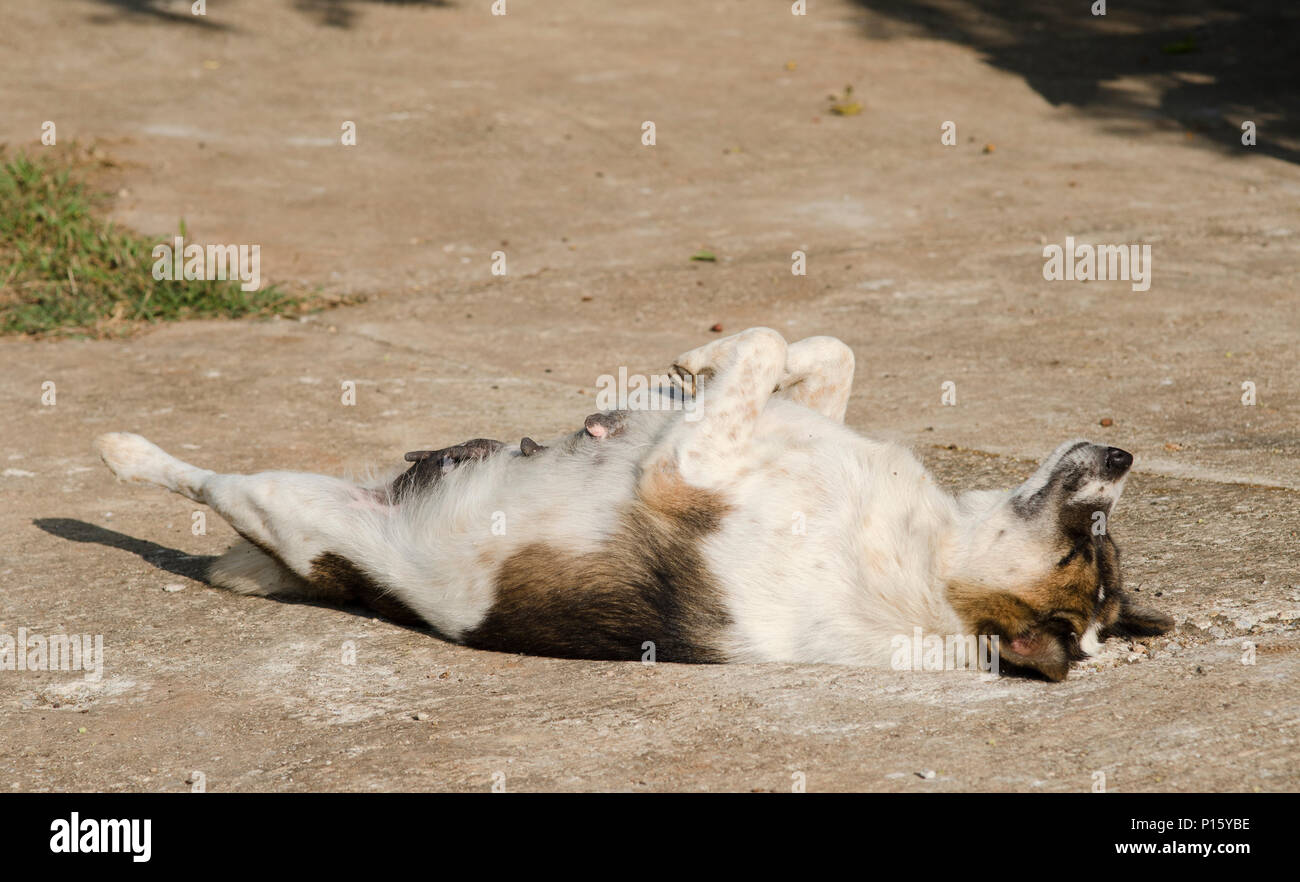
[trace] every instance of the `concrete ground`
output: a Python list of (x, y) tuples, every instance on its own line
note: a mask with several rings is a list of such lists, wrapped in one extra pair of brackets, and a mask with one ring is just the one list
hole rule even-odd
[[(97, 144), (114, 219), (161, 237), (184, 218), (195, 242), (260, 243), (265, 279), (370, 299), (303, 320), (173, 324), (121, 341), (0, 341), (0, 634), (102, 634), (106, 657), (102, 681), (63, 672), (0, 672), (0, 787), (16, 790), (186, 790), (275, 790), (790, 790), (935, 790), (1296, 790), (1300, 785), (1299, 322), (1300, 180), (1295, 84), (1268, 64), (1294, 40), (1298, 14), (1284, 3), (1196, 3), (1177, 18), (1114, 2), (1106, 18), (1013, 2), (811, 2), (804, 18), (783, 3), (510, 3), (503, 17), (483, 3), (225, 2), (197, 20), (184, 2), (73, 0), (11, 9), (0, 43), (0, 140), (16, 148)], [(855, 347), (860, 371), (847, 422), (864, 433), (909, 444), (953, 488), (1010, 486), (1059, 441), (1078, 434), (1133, 450), (1139, 460), (1113, 525), (1131, 587), (1179, 622), (1176, 633), (1139, 644), (1116, 641), (1062, 684), (795, 665), (699, 667), (555, 661), (471, 651), (354, 611), (229, 596), (195, 578), (234, 536), (215, 516), (194, 536), (190, 502), (113, 480), (89, 449), (100, 431), (138, 431), (199, 465), (230, 471), (288, 468), (337, 473), (398, 465), (405, 450), (481, 435), (510, 439), (571, 429), (592, 409), (599, 374), (658, 369), (720, 325), (731, 331), (766, 323), (792, 338), (831, 332)], [(1065, 240), (1151, 245), (1153, 283), (1044, 281), (1042, 247)], [(862, 112), (843, 117), (827, 110), (848, 83)], [(60, 145), (37, 145), (43, 120), (56, 121)], [(1241, 121), (1257, 122), (1257, 146), (1240, 145)], [(807, 252), (807, 276), (791, 275), (792, 251)], [(343, 121), (356, 123), (357, 146), (339, 144)], [(356, 406), (340, 404), (342, 381), (357, 383)], [(492, 252), (506, 252), (508, 275), (491, 275)], [(957, 145), (940, 143), (943, 122), (956, 123)], [(941, 406), (943, 383), (955, 383), (956, 406)], [(643, 122), (655, 122), (656, 144), (641, 144)]]

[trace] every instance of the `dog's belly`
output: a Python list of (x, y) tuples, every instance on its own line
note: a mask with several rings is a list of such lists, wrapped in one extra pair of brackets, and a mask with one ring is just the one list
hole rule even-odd
[(404, 582), (414, 610), (441, 632), (461, 642), (501, 650), (588, 657), (609, 657), (609, 638), (596, 640), (601, 650), (582, 653), (576, 637), (582, 631), (600, 632), (613, 626), (608, 610), (620, 608), (618, 566), (627, 566), (627, 515), (636, 502), (637, 458), (653, 436), (655, 427), (639, 419), (638, 426), (617, 438), (597, 441), (580, 433), (548, 442), (546, 451), (526, 458), (504, 451), (484, 461), (467, 465), (446, 475), (420, 497), (403, 502), (395, 521), (395, 539), (411, 564)]
[(424, 497), (403, 504), (400, 518), (411, 540), (404, 547), (419, 548), (427, 585), (416, 591), (415, 611), (449, 637), (478, 648), (565, 657), (703, 662), (727, 661), (720, 648), (728, 619), (716, 577), (703, 562), (703, 540), (718, 531), (726, 510), (724, 494), (693, 488), (656, 471), (648, 479), (645, 465), (682, 414), (648, 411), (629, 414), (616, 435), (598, 439), (579, 433), (549, 442), (544, 452), (524, 458), (507, 451), (447, 474)]
[(636, 414), (622, 435), (607, 440), (561, 439), (535, 458), (499, 457), (450, 474), (420, 510), (437, 559), (428, 561), (434, 586), (423, 593), (430, 601), (416, 611), (458, 641), (480, 648), (568, 657), (690, 661), (818, 661), (861, 664), (887, 662), (891, 636), (930, 607), (938, 617), (946, 606), (934, 598), (932, 578), (946, 510), (925, 469), (904, 448), (872, 442), (799, 406), (773, 400), (761, 417), (739, 479), (709, 490), (646, 480), (642, 464), (678, 416)]

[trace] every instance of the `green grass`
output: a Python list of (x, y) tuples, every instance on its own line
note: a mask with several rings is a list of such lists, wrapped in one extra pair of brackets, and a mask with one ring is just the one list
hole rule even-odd
[(270, 285), (251, 292), (242, 291), (238, 281), (156, 281), (152, 274), (154, 245), (171, 242), (171, 236), (150, 239), (98, 217), (95, 208), (104, 198), (91, 193), (72, 168), (49, 160), (0, 156), (0, 333), (42, 336), (111, 336), (126, 333), (148, 323), (189, 318), (230, 318), (249, 315), (296, 314), (306, 308), (303, 299)]

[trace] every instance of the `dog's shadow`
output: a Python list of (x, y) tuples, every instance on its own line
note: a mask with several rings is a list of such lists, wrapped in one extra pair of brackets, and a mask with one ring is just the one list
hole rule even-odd
[(156, 568), (209, 585), (209, 567), (216, 557), (208, 555), (192, 555), (145, 540), (135, 538), (122, 533), (78, 520), (67, 518), (42, 518), (33, 520), (34, 525), (49, 534), (74, 542), (93, 543), (121, 549), (135, 554)]
[[(74, 542), (93, 543), (124, 550), (136, 555), (155, 568), (214, 587), (209, 575), (209, 568), (218, 557), (211, 555), (193, 555), (146, 540), (138, 539), (116, 531), (75, 519), (65, 518), (38, 518), (31, 523), (46, 533)], [(261, 599), (295, 605), (305, 605), (340, 611), (367, 618), (380, 618), (393, 624), (422, 633), (430, 633), (430, 628), (394, 620), (368, 607), (321, 602), (308, 598), (272, 595)]]

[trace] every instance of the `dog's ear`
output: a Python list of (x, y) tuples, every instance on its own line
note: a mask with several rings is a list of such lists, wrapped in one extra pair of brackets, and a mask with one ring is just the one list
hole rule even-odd
[(1156, 636), (1172, 631), (1175, 621), (1169, 616), (1133, 602), (1129, 594), (1125, 593), (1120, 595), (1121, 607), (1116, 621), (1104, 629), (1101, 634), (1103, 640), (1110, 637), (1125, 637)]
[(1014, 668), (1036, 673), (1054, 682), (1063, 681), (1067, 676), (1072, 658), (1070, 649), (1072, 632), (1067, 622), (1060, 619), (1043, 619), (1028, 603), (1011, 593), (1003, 591), (981, 591), (963, 587), (949, 586), (949, 597), (965, 621), (974, 623), (976, 634), (998, 638), (999, 657)]
[(999, 639), (999, 651), (1002, 658), (1016, 667), (1031, 669), (1051, 681), (1060, 682), (1067, 678), (1071, 660), (1067, 639), (1047, 627), (1035, 627), (1009, 640)]

